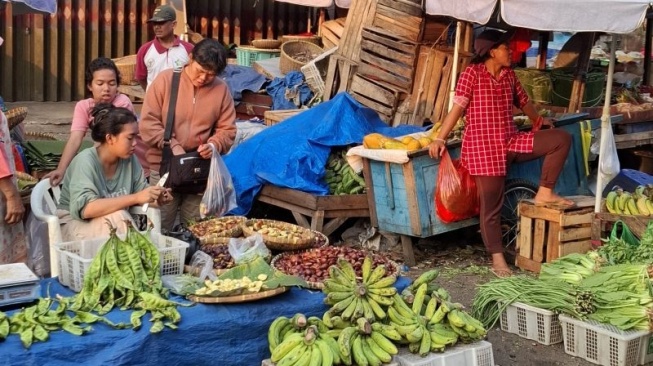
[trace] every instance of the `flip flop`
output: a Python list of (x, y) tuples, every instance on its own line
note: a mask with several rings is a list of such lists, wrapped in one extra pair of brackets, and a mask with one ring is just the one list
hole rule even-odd
[(507, 278), (512, 276), (513, 274), (513, 272), (509, 269), (498, 269), (490, 268), (490, 272), (496, 276), (498, 278)]

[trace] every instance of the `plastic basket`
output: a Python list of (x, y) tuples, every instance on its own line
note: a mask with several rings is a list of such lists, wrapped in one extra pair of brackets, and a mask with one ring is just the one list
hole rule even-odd
[[(67, 242), (55, 244), (55, 249), (58, 254), (59, 282), (77, 292), (81, 290), (83, 285), (84, 275), (88, 269), (94, 257), (98, 252), (101, 246), (107, 242), (108, 238), (95, 239)], [(157, 247), (159, 252), (161, 271), (161, 275), (174, 275), (183, 273), (185, 254), (189, 244), (177, 239), (163, 235), (159, 233), (150, 233), (150, 239)]]
[[(565, 107), (569, 105), (574, 79), (574, 68), (558, 68), (551, 71), (550, 75), (553, 89), (551, 101), (553, 105)], [(605, 73), (601, 71), (591, 71), (587, 73), (585, 81), (585, 91), (583, 96), (582, 107), (593, 107), (599, 105), (603, 99), (604, 93), (604, 87), (606, 79)]]
[(328, 57), (334, 53), (337, 49), (337, 47), (330, 49), (323, 53), (315, 59), (300, 68), (301, 71), (309, 87), (317, 97), (322, 97), (325, 90), (325, 84), (324, 80), (326, 76), (329, 61)]
[(632, 366), (640, 364), (642, 347), (649, 332), (644, 331), (622, 331), (613, 326), (594, 322), (587, 322), (561, 315), (559, 319), (562, 326), (565, 352), (570, 355), (580, 357), (595, 364), (610, 366)]
[(422, 357), (418, 354), (413, 354), (409, 352), (407, 348), (401, 348), (398, 354), (393, 358), (402, 366), (494, 366), (494, 361), (492, 347), (491, 343), (484, 341), (481, 341), (470, 344), (463, 344), (450, 348), (445, 348), (445, 352), (441, 353), (429, 353), (426, 357)]
[(261, 49), (252, 47), (242, 46), (236, 47), (237, 64), (241, 66), (251, 66), (253, 62), (272, 58), (279, 57), (280, 53), (280, 49)]
[(562, 328), (556, 314), (548, 310), (534, 307), (521, 303), (516, 302), (509, 305), (501, 315), (500, 320), (502, 330), (511, 333), (516, 334), (523, 338), (534, 340), (545, 345), (550, 345), (562, 342)]

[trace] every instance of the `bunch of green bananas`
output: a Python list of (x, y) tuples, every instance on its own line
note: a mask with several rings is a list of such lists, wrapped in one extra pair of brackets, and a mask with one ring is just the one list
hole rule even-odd
[[(323, 324), (319, 325), (317, 321), (321, 322), (318, 318), (312, 317), (307, 319), (303, 314), (297, 314), (291, 319), (284, 317), (277, 318), (271, 325), (268, 334), (268, 340), (270, 341), (271, 359), (278, 366), (329, 366), (341, 363), (341, 358), (338, 344), (334, 338), (330, 336), (325, 332), (326, 328)], [(305, 328), (297, 328), (296, 318), (301, 321), (299, 325), (304, 324)], [(324, 331), (319, 331), (321, 327)], [(310, 324), (313, 322), (317, 324)]]
[(608, 194), (605, 200), (606, 206), (609, 212), (614, 214), (637, 215), (649, 216), (653, 215), (653, 185), (646, 185), (648, 186), (640, 185), (638, 186), (633, 193), (625, 191), (620, 186), (615, 186)]
[(391, 340), (400, 340), (401, 336), (392, 326), (379, 323), (371, 323), (364, 317), (356, 319), (354, 325), (343, 329), (337, 341), (339, 348), (342, 363), (346, 365), (363, 365), (378, 366), (392, 361), (392, 356), (398, 353), (398, 349)]
[(346, 150), (341, 152), (332, 152), (329, 157), (325, 169), (325, 180), (329, 187), (329, 193), (333, 195), (356, 194), (364, 193), (365, 189), (365, 180), (351, 168), (346, 159)]
[[(394, 326), (402, 337), (402, 341), (408, 343), (409, 351), (425, 356), (430, 352), (443, 352), (446, 346), (454, 345), (459, 340), (466, 342), (472, 342), (485, 337), (486, 331), (480, 322), (462, 310), (462, 304), (450, 303), (450, 296), (447, 291), (431, 283), (437, 276), (437, 270), (432, 270), (424, 273), (400, 295), (394, 295), (394, 303), (388, 310), (388, 316), (390, 320), (390, 324)], [(412, 299), (412, 307), (404, 301), (404, 297)], [(430, 289), (435, 289), (428, 295), (427, 293)]]
[(379, 265), (372, 269), (373, 261), (370, 256), (366, 256), (361, 267), (362, 277), (359, 282), (354, 269), (350, 262), (342, 258), (338, 260), (337, 265), (329, 267), (329, 278), (323, 282), (324, 286), (323, 291), (326, 295), (324, 302), (332, 306), (329, 312), (331, 316), (339, 315), (344, 320), (350, 320), (364, 317), (371, 321), (383, 319), (387, 316), (386, 308), (394, 303), (392, 297), (398, 292), (393, 286), (396, 280), (394, 275), (386, 275), (386, 269), (384, 265)]

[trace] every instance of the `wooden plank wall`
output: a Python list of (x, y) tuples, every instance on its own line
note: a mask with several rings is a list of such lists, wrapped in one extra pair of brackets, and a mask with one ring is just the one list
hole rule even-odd
[[(153, 35), (146, 22), (160, 1), (154, 0), (58, 0), (58, 14), (48, 15), (29, 14), (13, 15), (11, 3), (0, 8), (0, 35), (6, 40), (0, 48), (0, 95), (7, 101), (72, 101), (86, 98), (84, 75), (86, 65), (95, 58), (101, 56), (115, 58), (136, 53), (139, 46), (149, 40)], [(248, 44), (252, 39), (277, 38), (285, 34), (295, 34), (305, 32), (310, 8), (269, 0), (186, 0), (188, 24), (190, 29), (207, 37), (218, 39), (225, 44)]]

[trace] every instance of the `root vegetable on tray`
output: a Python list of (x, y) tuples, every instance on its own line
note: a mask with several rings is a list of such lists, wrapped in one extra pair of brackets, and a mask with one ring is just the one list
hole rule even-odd
[[(341, 246), (337, 247), (333, 246), (318, 248), (296, 253), (280, 255), (274, 264), (275, 268), (286, 274), (292, 275), (296, 275), (310, 282), (321, 282), (329, 276), (329, 267), (337, 263), (338, 258), (346, 259), (353, 266), (357, 276), (361, 276), (362, 272), (361, 269), (364, 259), (369, 252), (349, 247)], [(397, 269), (394, 263), (382, 255), (373, 253), (372, 258), (374, 267), (381, 264), (385, 264), (388, 273), (396, 273)]]

